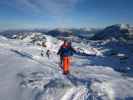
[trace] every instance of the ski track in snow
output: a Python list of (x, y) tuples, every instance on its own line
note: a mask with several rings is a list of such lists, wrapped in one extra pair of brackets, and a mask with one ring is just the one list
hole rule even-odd
[[(81, 100), (78, 98), (82, 98), (83, 100), (83, 97), (86, 91), (83, 87), (75, 87), (71, 88), (68, 90), (67, 91), (63, 97), (62, 96), (61, 100)], [(84, 97), (84, 99), (85, 99), (85, 98)]]

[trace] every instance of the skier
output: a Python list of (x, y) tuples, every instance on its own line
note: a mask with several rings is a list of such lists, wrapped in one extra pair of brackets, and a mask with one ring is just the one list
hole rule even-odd
[(41, 55), (43, 58), (44, 54), (44, 51), (42, 49), (41, 51)]
[(50, 50), (47, 50), (46, 53), (46, 54), (49, 59), (50, 55)]
[(60, 64), (63, 69), (63, 72), (65, 75), (69, 73), (70, 65), (70, 58), (73, 54), (73, 53), (77, 52), (72, 48), (71, 44), (72, 43), (65, 40), (63, 44), (63, 46), (62, 44), (57, 54), (58, 55), (60, 55)]

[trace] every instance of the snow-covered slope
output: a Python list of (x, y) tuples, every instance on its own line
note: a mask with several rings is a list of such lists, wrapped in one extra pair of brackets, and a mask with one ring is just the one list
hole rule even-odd
[[(58, 64), (59, 62), (59, 58), (56, 54), (57, 51), (62, 42), (62, 41), (56, 39), (50, 36), (45, 35), (47, 42), (48, 47), (44, 48), (36, 45), (29, 44), (26, 42), (18, 40), (14, 40), (3, 38), (5, 37), (0, 36), (0, 100), (133, 100), (133, 78), (125, 75), (114, 70), (112, 66), (117, 66), (118, 63), (117, 60), (111, 57), (104, 57), (104, 54), (96, 47), (92, 47), (91, 42), (87, 45), (80, 43), (81, 44), (73, 43), (74, 48), (82, 48), (85, 55), (83, 56), (79, 53), (72, 58), (71, 70), (70, 75), (64, 76)], [(50, 58), (47, 58), (47, 56), (41, 56), (40, 54), (42, 50), (45, 52), (49, 48), (51, 52)], [(100, 53), (94, 56), (98, 52)]]

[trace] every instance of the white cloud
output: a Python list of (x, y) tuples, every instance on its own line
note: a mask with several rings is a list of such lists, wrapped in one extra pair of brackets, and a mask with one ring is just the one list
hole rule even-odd
[(78, 1), (81, 1), (79, 0), (5, 0), (4, 3), (5, 4), (16, 7), (16, 9), (20, 9), (24, 11), (28, 10), (29, 11), (36, 13), (46, 13), (44, 12), (51, 14), (51, 15), (55, 15), (59, 16), (57, 15), (62, 15), (70, 11), (74, 8)]
[(39, 11), (40, 9), (42, 13), (43, 11), (43, 10), (48, 12), (49, 13), (56, 15), (58, 15), (65, 14), (65, 13), (70, 11), (74, 8), (76, 4), (79, 0), (28, 0), (26, 1), (33, 5), (37, 7)]

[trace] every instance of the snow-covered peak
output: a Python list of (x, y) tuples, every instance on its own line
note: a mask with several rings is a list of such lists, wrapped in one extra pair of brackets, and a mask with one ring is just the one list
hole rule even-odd
[(93, 38), (93, 39), (97, 39), (95, 40), (100, 39), (109, 39), (113, 38), (118, 39), (122, 38), (125, 39), (128, 37), (130, 32), (129, 29), (131, 29), (130, 25), (126, 24), (114, 24), (116, 25), (109, 26), (104, 29), (96, 34)]
[(130, 25), (128, 24), (121, 24), (121, 28), (125, 29), (129, 29), (130, 27)]
[(119, 29), (126, 29), (130, 28), (130, 25), (128, 24), (116, 24), (112, 26), (116, 27), (114, 26), (119, 27), (121, 28)]

